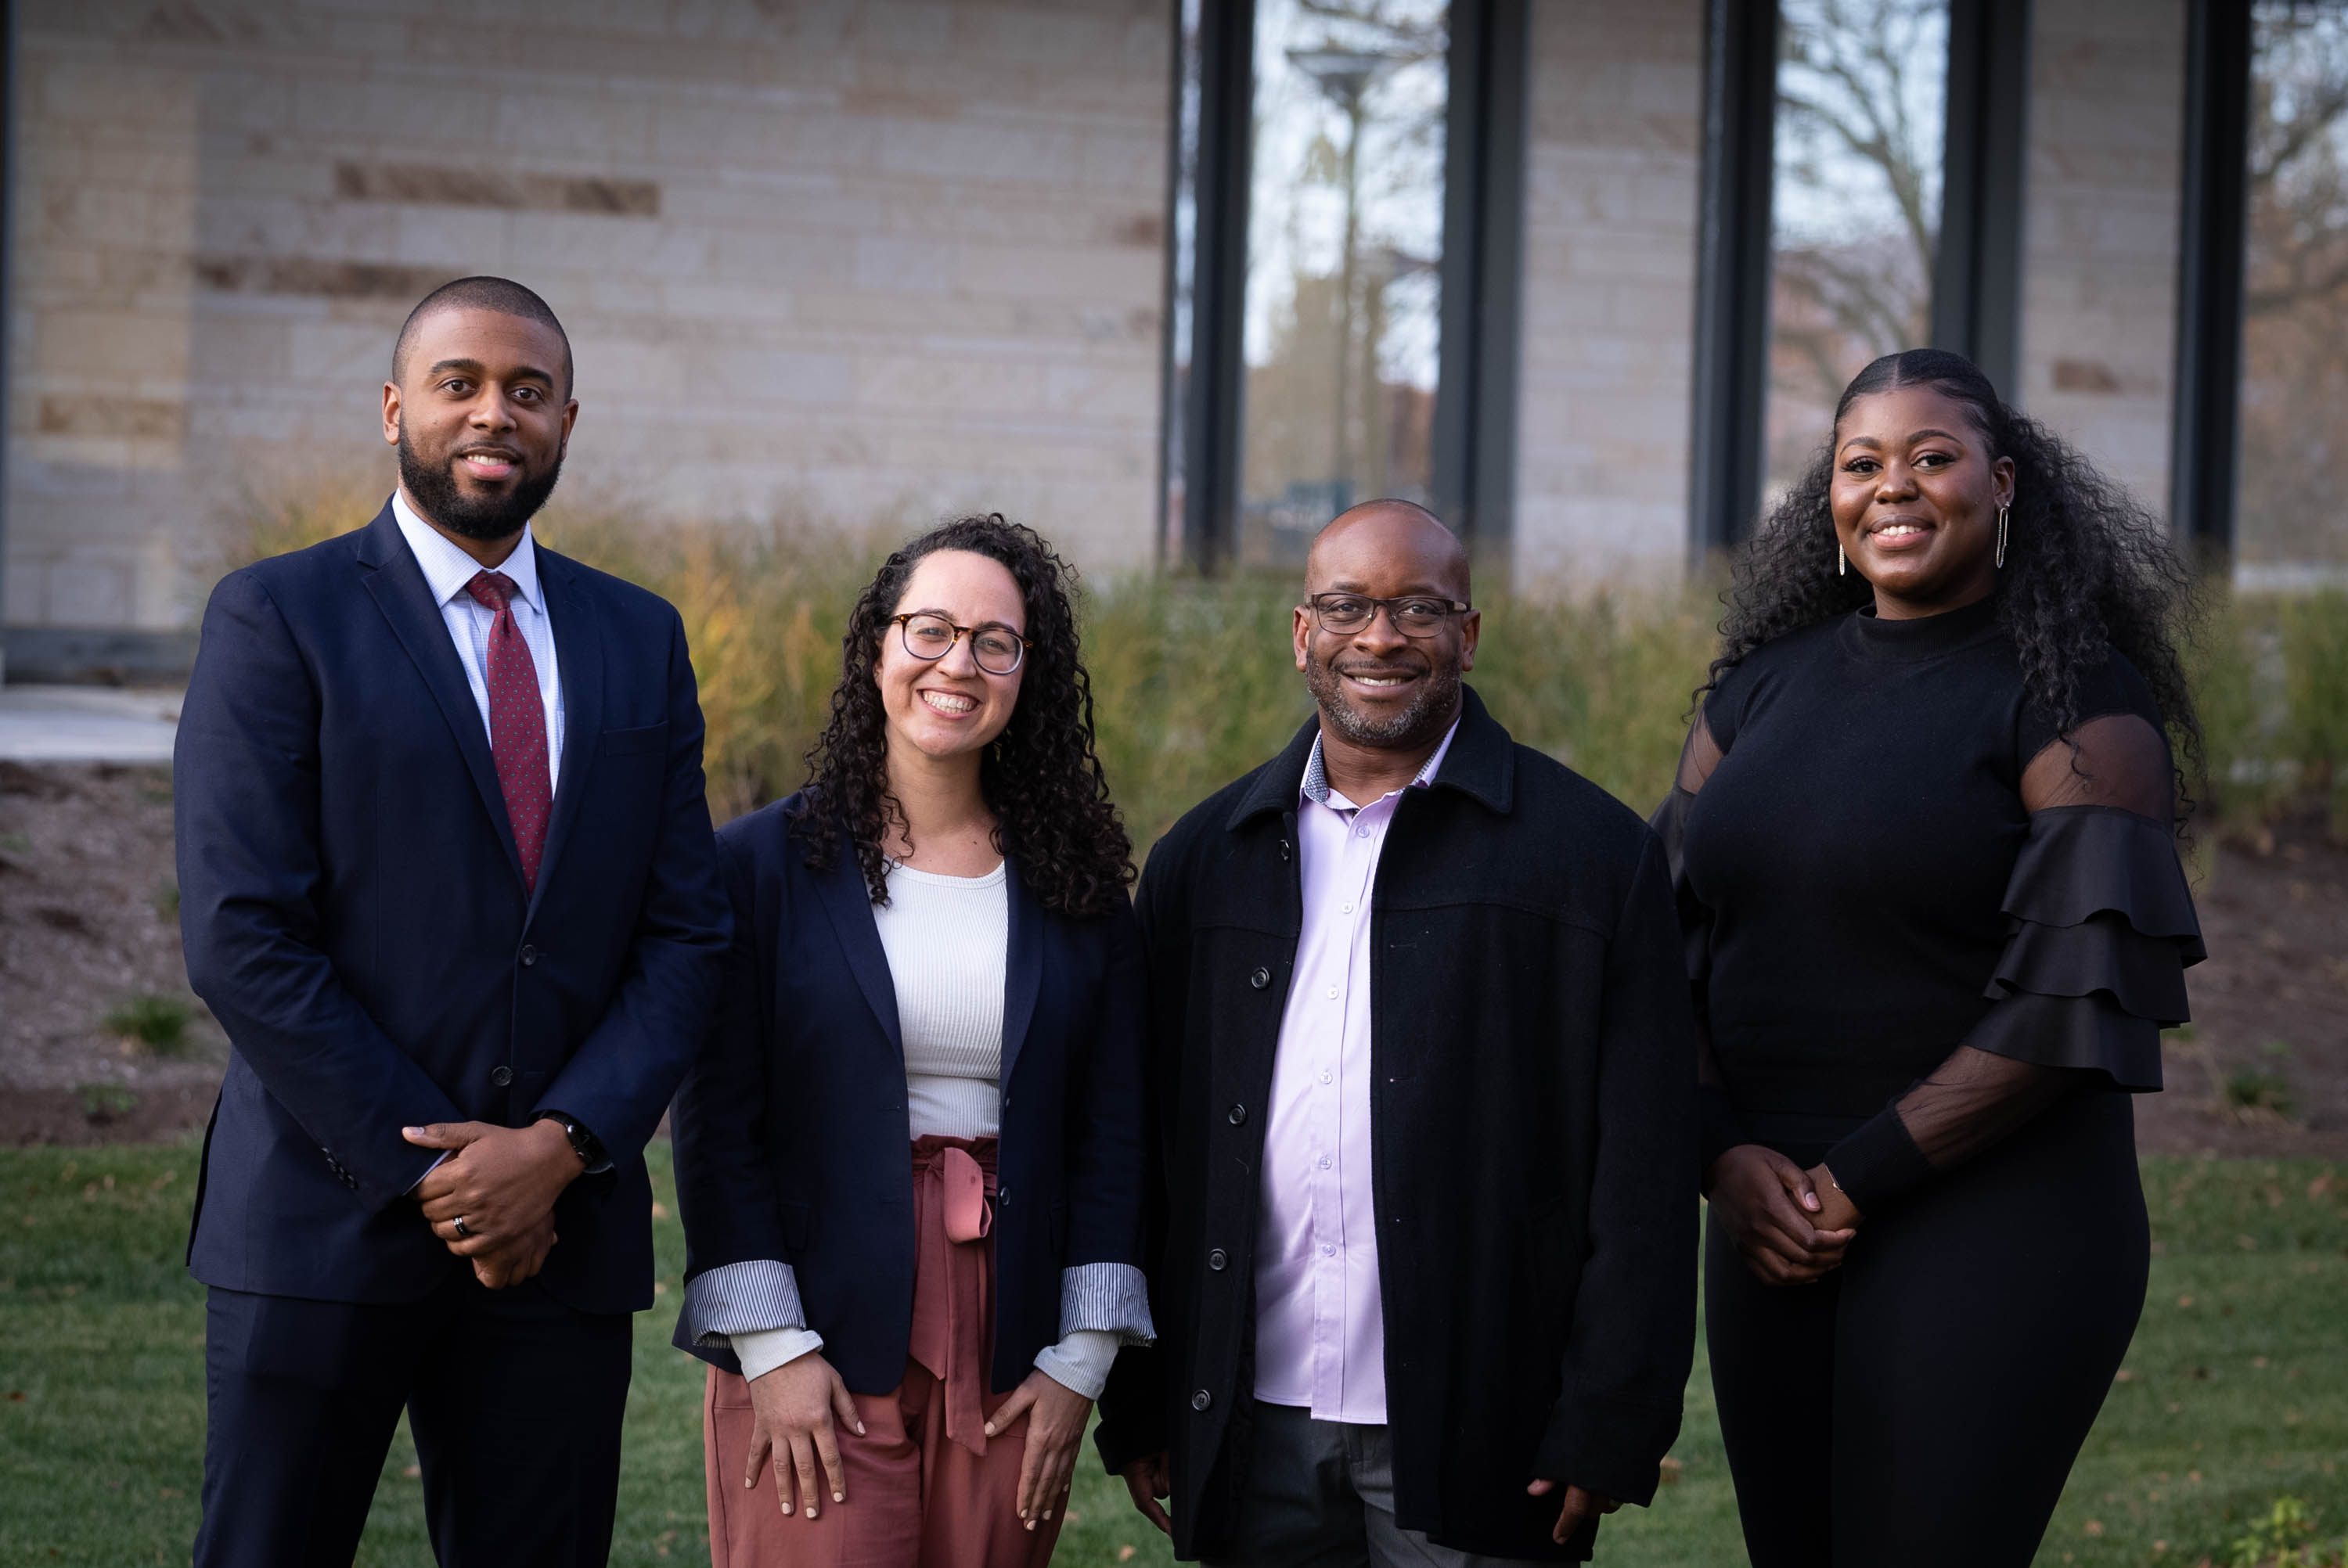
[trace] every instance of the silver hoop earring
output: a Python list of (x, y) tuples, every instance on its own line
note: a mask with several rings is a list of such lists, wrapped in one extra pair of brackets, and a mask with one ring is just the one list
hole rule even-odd
[(1994, 565), (1996, 569), (2002, 569), (2006, 552), (2009, 507), (2002, 506), (2000, 509)]
[(1838, 542), (1838, 577), (1847, 575), (1847, 557), (1843, 548)]

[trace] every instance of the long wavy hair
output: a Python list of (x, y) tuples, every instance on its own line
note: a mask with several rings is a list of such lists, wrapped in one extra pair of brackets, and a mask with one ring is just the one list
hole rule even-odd
[(1081, 918), (1106, 914), (1135, 876), (1128, 836), (1112, 804), (1095, 746), (1093, 701), (1088, 673), (1081, 661), (1073, 598), (1076, 572), (1033, 529), (992, 514), (967, 517), (932, 528), (891, 555), (851, 610), (843, 641), (842, 674), (831, 696), (829, 723), (807, 757), (808, 781), (792, 811), (792, 830), (808, 866), (824, 871), (835, 865), (843, 843), (851, 845), (873, 904), (887, 904), (885, 843), (892, 828), (910, 840), (909, 824), (888, 783), (886, 716), (876, 676), (884, 637), (918, 562), (939, 550), (968, 550), (1003, 564), (1019, 585), (1029, 641), (1019, 695), (1008, 724), (982, 757), (983, 796), (997, 822), (993, 840), (1046, 909)]
[[(2147, 682), (2179, 756), (2179, 801), (2187, 804), (2188, 762), (2199, 772), (2201, 733), (2178, 646), (2199, 612), (2193, 578), (2157, 519), (2068, 444), (2005, 404), (1971, 360), (1950, 351), (1920, 348), (1883, 356), (1866, 366), (1840, 395), (1834, 426), (1862, 395), (1927, 384), (1960, 405), (1986, 443), (1991, 458), (2011, 458), (2015, 471), (2005, 559), (1994, 589), (1996, 615), (2017, 650), (2027, 693), (2066, 735), (2078, 725), (2078, 679), (2118, 650)], [(1837, 573), (1838, 539), (1829, 507), (1835, 446), (1832, 435), (1736, 556), (1720, 651), (1695, 695), (1699, 702), (1730, 669), (1765, 644), (1871, 603), (1872, 588), (1861, 575)]]

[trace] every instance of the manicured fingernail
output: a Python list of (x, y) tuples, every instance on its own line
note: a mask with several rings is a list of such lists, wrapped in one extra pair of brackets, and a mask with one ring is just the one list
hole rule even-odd
[(784, 1503), (780, 1505), (780, 1512), (788, 1517), (792, 1512), (792, 1505), (788, 1503)]
[(836, 1502), (844, 1502), (844, 1491), (835, 1491), (832, 1494)]
[(984, 1431), (986, 1435), (991, 1436), (994, 1435), (996, 1430), (994, 1426), (991, 1421), (984, 1425)]
[(1042, 1516), (1045, 1521), (1048, 1521), (1052, 1518), (1052, 1514), (1050, 1511), (1046, 1510)]
[(1802, 1196), (1802, 1203), (1804, 1207), (1812, 1212), (1818, 1212), (1821, 1207), (1819, 1200), (1814, 1193), (1805, 1193)]
[(865, 1435), (866, 1430), (865, 1425), (859, 1420), (855, 1429), (860, 1436)]
[(809, 1504), (806, 1511), (806, 1517), (811, 1520), (819, 1517), (818, 1510), (815, 1505)]

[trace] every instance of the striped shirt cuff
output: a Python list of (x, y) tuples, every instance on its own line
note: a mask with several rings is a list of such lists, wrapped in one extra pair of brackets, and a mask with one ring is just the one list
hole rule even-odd
[(1069, 1333), (1058, 1345), (1045, 1347), (1035, 1357), (1035, 1366), (1066, 1388), (1089, 1399), (1097, 1399), (1106, 1384), (1120, 1343), (1114, 1333), (1079, 1328)]
[(1155, 1343), (1156, 1335), (1148, 1303), (1146, 1281), (1141, 1270), (1130, 1265), (1095, 1263), (1063, 1269), (1059, 1329), (1062, 1339), (1079, 1329), (1115, 1333), (1120, 1345), (1147, 1346)]
[(741, 1369), (740, 1374), (746, 1381), (752, 1381), (786, 1364), (821, 1348), (824, 1342), (820, 1336), (807, 1328), (788, 1327), (741, 1332), (727, 1337)]
[(705, 1271), (686, 1283), (683, 1319), (684, 1337), (691, 1344), (712, 1348), (726, 1348), (728, 1336), (778, 1328), (806, 1328), (807, 1322), (792, 1266), (776, 1260), (747, 1260)]

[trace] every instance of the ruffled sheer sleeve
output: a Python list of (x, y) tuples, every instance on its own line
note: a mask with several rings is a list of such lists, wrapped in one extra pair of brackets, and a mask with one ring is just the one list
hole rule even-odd
[(2156, 1092), (2161, 1086), (2160, 1031), (2188, 1019), (2183, 970), (2207, 956), (2172, 832), (2173, 773), (2166, 743), (2147, 718), (2133, 712), (2100, 716), (2041, 749), (2024, 774), (2021, 789), (2031, 824), (2003, 897), (2010, 936), (1985, 992), (1993, 1003), (1951, 1058), (1828, 1153), (1827, 1166), (1863, 1214), (1875, 1212), (1990, 1146), (2069, 1093), (2098, 1089)]
[(1699, 1173), (1708, 1173), (1715, 1159), (1728, 1147), (1752, 1141), (1740, 1123), (1710, 1043), (1707, 999), (1711, 950), (1712, 914), (1693, 891), (1684, 866), (1686, 815), (1703, 784), (1725, 754), (1701, 711), (1693, 722), (1671, 792), (1650, 820), (1663, 842), (1674, 888), (1697, 1026), (1699, 1102), (1700, 1110)]

